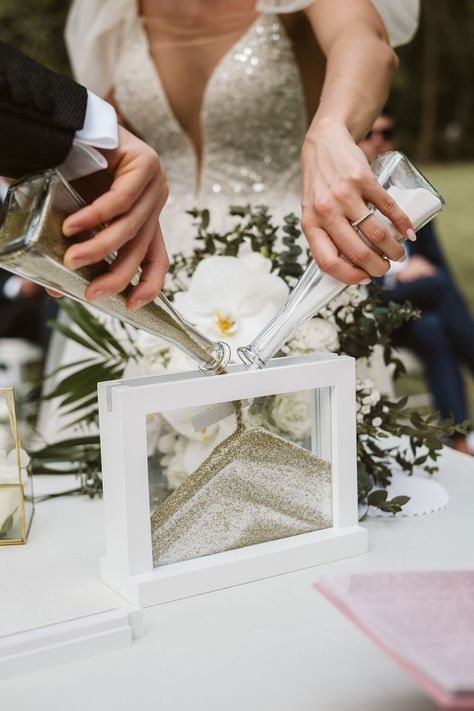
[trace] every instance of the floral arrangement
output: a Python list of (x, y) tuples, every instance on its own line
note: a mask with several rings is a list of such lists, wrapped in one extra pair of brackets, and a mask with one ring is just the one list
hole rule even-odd
[[(288, 214), (280, 227), (275, 226), (266, 207), (230, 207), (230, 229), (224, 233), (212, 231), (209, 210), (190, 211), (196, 233), (191, 254), (178, 254), (173, 258), (164, 291), (185, 318), (211, 338), (228, 341), (235, 361), (237, 346), (250, 342), (280, 308), (311, 258), (304, 246), (296, 217)], [(416, 466), (432, 474), (445, 437), (457, 430), (451, 422), (437, 423), (437, 416), (406, 412), (406, 399), (395, 401), (377, 391), (371, 379), (364, 377), (357, 382), (358, 468), (360, 502), (394, 513), (399, 511), (409, 498), (400, 496), (388, 501), (386, 490), (394, 464), (411, 474)], [(79, 304), (67, 302), (63, 306), (73, 323), (71, 327), (55, 325), (63, 334), (87, 349), (88, 355), (80, 364), (74, 363), (63, 371), (65, 376), (47, 397), (60, 399), (62, 411), (73, 418), (70, 424), (84, 428), (97, 422), (96, 385), (98, 381), (122, 377), (126, 370), (145, 373), (180, 371), (197, 367), (186, 355), (170, 344), (124, 326), (104, 323)], [(373, 355), (377, 345), (382, 350), (384, 366), (391, 366), (394, 379), (404, 372), (390, 345), (390, 335), (393, 329), (418, 315), (409, 304), (384, 303), (375, 289), (357, 286), (348, 288), (321, 313), (301, 325), (284, 346), (281, 355), (330, 351), (355, 357), (362, 368)], [(188, 411), (148, 417), (148, 456), (159, 465), (168, 491), (176, 488), (233, 429), (226, 419), (196, 434), (191, 423), (192, 413)], [(251, 407), (248, 415), (253, 422), (303, 445), (309, 440), (310, 404), (306, 393), (269, 396)], [(71, 446), (74, 450), (73, 470), (86, 479), (82, 489), (91, 496), (100, 491), (100, 450), (97, 436), (88, 432), (87, 436), (53, 444), (33, 454), (33, 468), (39, 471), (57, 471), (68, 452), (67, 471), (71, 471)], [(390, 437), (403, 437), (391, 446)]]

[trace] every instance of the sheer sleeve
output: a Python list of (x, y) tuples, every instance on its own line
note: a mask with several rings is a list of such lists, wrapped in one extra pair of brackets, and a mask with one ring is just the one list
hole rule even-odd
[[(137, 0), (74, 0), (66, 25), (65, 38), (73, 70), (77, 80), (102, 97), (108, 95), (114, 84), (116, 66), (123, 37), (129, 24), (137, 18)], [(396, 46), (409, 42), (415, 33), (418, 24), (419, 0), (371, 0), (383, 19), (392, 46)], [(257, 0), (256, 8), (259, 13), (287, 13), (303, 10), (318, 0)]]
[(76, 80), (101, 97), (107, 96), (113, 87), (117, 62), (123, 37), (128, 25), (137, 17), (137, 7), (136, 0), (74, 0), (66, 25), (65, 34), (66, 44)]
[[(371, 0), (383, 20), (390, 42), (393, 47), (399, 46), (407, 43), (413, 38), (418, 26), (420, 0)], [(288, 13), (303, 10), (318, 0), (258, 0), (255, 8), (261, 13)]]

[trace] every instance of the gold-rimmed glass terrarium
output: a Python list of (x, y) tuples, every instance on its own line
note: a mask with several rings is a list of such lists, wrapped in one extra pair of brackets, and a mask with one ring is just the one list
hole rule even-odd
[(29, 470), (29, 458), (26, 452), (21, 448), (20, 443), (16, 413), (14, 389), (10, 387), (0, 388), (0, 545), (19, 544), (26, 543), (34, 511), (34, 505), (32, 477)]

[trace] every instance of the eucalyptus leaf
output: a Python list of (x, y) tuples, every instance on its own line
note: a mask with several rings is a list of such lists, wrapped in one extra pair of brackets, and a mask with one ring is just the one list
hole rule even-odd
[(18, 507), (17, 507), (14, 512), (7, 517), (3, 523), (1, 528), (0, 529), (0, 536), (4, 536), (10, 531), (14, 524), (14, 516), (17, 511), (18, 511)]
[[(409, 476), (417, 467), (430, 474), (436, 471), (438, 459), (445, 437), (466, 432), (467, 424), (457, 425), (450, 420), (439, 422), (437, 414), (407, 411), (407, 398), (393, 400), (383, 394), (377, 403), (370, 406), (368, 415), (359, 413), (357, 439), (359, 501), (393, 514), (399, 512), (409, 499), (404, 495), (388, 501), (387, 491), (394, 468), (401, 468)], [(188, 210), (195, 234), (192, 254), (176, 254), (170, 267), (170, 284), (166, 288), (166, 295), (173, 301), (175, 293), (185, 287), (200, 262), (208, 256), (238, 256), (251, 249), (270, 260), (272, 273), (277, 274), (291, 288), (313, 259), (308, 248), (302, 255), (299, 218), (294, 214), (286, 215), (280, 224), (276, 224), (267, 206), (235, 205), (229, 207), (230, 229), (220, 232), (210, 229), (212, 214), (207, 208)], [(62, 412), (74, 418), (68, 425), (84, 429), (97, 419), (96, 392), (97, 381), (120, 378), (129, 359), (139, 360), (141, 355), (129, 332), (125, 330), (126, 342), (120, 340), (84, 306), (69, 301), (64, 307), (74, 325), (54, 324), (57, 331), (89, 350), (91, 354), (81, 362), (60, 367), (54, 374), (65, 373), (49, 398), (58, 398)], [(358, 358), (371, 356), (375, 348), (382, 346), (385, 365), (392, 367), (395, 380), (405, 370), (391, 342), (392, 331), (421, 315), (410, 303), (399, 304), (384, 301), (383, 290), (372, 286), (365, 296), (353, 304), (336, 300), (325, 309), (323, 317), (331, 320), (337, 326), (339, 343), (338, 353)], [(86, 435), (77, 439), (58, 443), (32, 455), (35, 465), (55, 469), (63, 462), (65, 469), (74, 461), (74, 469), (82, 478), (80, 491), (92, 497), (100, 492), (100, 445), (97, 437), (90, 439)], [(389, 437), (404, 438), (403, 446), (384, 448), (381, 442)], [(371, 422), (380, 417), (381, 425), (375, 428)]]

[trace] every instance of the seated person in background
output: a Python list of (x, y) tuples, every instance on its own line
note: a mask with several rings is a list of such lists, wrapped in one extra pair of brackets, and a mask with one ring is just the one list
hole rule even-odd
[[(410, 348), (422, 361), (427, 381), (436, 406), (442, 418), (452, 417), (457, 424), (469, 418), (465, 389), (459, 363), (465, 364), (474, 374), (474, 322), (449, 270), (438, 242), (433, 221), (418, 231), (416, 242), (405, 242), (405, 249), (407, 257), (406, 262), (394, 263), (385, 277), (380, 280), (386, 292), (387, 300), (401, 303), (409, 301), (422, 312), (421, 318), (406, 324), (393, 333), (393, 345)], [(380, 153), (395, 149), (395, 122), (389, 111), (385, 110), (376, 120), (366, 139), (360, 145), (370, 162)], [(459, 435), (453, 438), (451, 445), (461, 451), (468, 452), (466, 437)]]
[(49, 312), (55, 305), (42, 288), (35, 284), (3, 270), (0, 270), (0, 338), (15, 338), (24, 339), (44, 347), (47, 343), (48, 335), (47, 321), (55, 315)]

